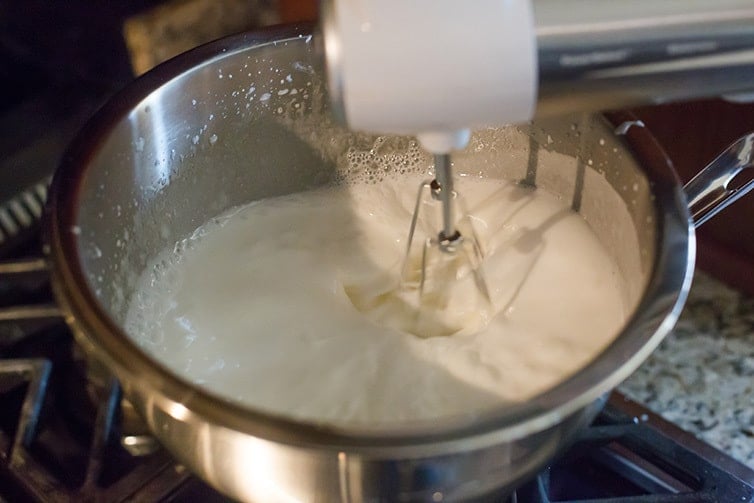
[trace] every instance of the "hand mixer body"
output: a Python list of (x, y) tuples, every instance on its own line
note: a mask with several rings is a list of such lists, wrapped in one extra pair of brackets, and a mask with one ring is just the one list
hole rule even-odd
[(749, 0), (634, 0), (630, 2), (609, 2), (602, 0), (411, 0), (324, 0), (322, 7), (322, 26), (330, 95), (336, 115), (352, 129), (373, 132), (417, 135), (431, 153), (445, 153), (463, 144), (456, 132), (471, 128), (526, 122), (532, 117), (584, 110), (594, 111), (709, 96), (733, 95), (741, 98), (754, 91), (754, 4)]

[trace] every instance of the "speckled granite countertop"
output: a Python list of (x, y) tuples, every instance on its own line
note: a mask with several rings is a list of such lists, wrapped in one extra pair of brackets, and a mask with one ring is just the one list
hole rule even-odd
[(619, 388), (623, 393), (754, 469), (754, 300), (697, 271), (685, 309), (674, 330), (646, 362)]

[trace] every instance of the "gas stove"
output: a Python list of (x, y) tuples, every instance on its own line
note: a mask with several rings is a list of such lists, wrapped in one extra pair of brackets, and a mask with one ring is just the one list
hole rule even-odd
[[(6, 238), (0, 249), (0, 416), (0, 501), (64, 502), (69, 501), (229, 501), (189, 473), (164, 450), (139, 423), (115, 380), (93, 383), (85, 375), (79, 350), (51, 298), (45, 262), (40, 257), (38, 234), (39, 211), (44, 191), (38, 186), (0, 207), (0, 214), (15, 217), (15, 236), (1, 215), (0, 226)], [(754, 502), (754, 472), (616, 392), (593, 424), (585, 430), (565, 454), (505, 501), (520, 503), (591, 502), (611, 503)], [(26, 219), (17, 217), (26, 211)]]
[[(146, 431), (115, 380), (91, 381), (83, 370), (83, 357), (52, 298), (39, 233), (47, 185), (65, 145), (101, 103), (134, 77), (121, 33), (124, 18), (159, 1), (109, 1), (106, 7), (90, 0), (57, 3), (35, 0), (2, 2), (0, 7), (0, 72), (6, 76), (0, 103), (0, 342), (0, 503), (21, 501), (46, 502), (89, 501), (228, 501), (175, 461)], [(615, 392), (598, 418), (557, 461), (507, 499), (511, 502), (754, 502), (754, 472)]]

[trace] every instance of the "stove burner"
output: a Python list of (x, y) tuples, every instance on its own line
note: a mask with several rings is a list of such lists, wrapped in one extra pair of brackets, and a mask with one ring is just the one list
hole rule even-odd
[[(0, 501), (208, 501), (228, 501), (194, 477), (166, 453), (153, 438), (129, 424), (129, 412), (116, 380), (100, 379), (98, 384), (87, 381), (78, 363), (82, 358), (50, 297), (44, 260), (31, 258), (0, 264), (0, 283), (11, 292), (22, 292), (27, 306), (0, 303)], [(614, 394), (603, 412), (562, 457), (532, 481), (520, 488), (508, 501), (512, 503), (627, 503), (754, 502), (754, 472), (618, 394)]]

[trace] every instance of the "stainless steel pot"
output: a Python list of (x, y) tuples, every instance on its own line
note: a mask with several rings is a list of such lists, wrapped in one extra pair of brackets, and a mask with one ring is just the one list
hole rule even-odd
[[(289, 27), (224, 39), (181, 56), (145, 75), (106, 105), (79, 135), (62, 160), (51, 191), (45, 228), (55, 292), (79, 343), (95, 362), (114, 373), (156, 437), (195, 473), (226, 494), (247, 501), (451, 501), (498, 495), (510, 489), (549, 461), (600, 409), (603, 396), (634, 371), (676, 323), (693, 273), (694, 233), (686, 196), (661, 149), (643, 127), (631, 125), (629, 116), (584, 115), (551, 120), (526, 127), (478, 133), (469, 150), (456, 158), (457, 170), (515, 179), (556, 192), (581, 212), (618, 263), (628, 281), (627, 302), (636, 307), (621, 333), (594, 361), (554, 388), (525, 403), (462, 418), (453, 418), (410, 427), (364, 431), (307, 424), (249, 409), (209, 393), (171, 372), (141, 350), (122, 330), (129, 295), (149, 259), (225, 209), (263, 197), (293, 192), (333, 182), (346, 147), (369, 147), (331, 123), (322, 91), (321, 72), (308, 28)], [(728, 179), (751, 162), (752, 138), (747, 138), (732, 155), (735, 163), (724, 158), (689, 189), (706, 213), (725, 196)], [(549, 161), (557, 152), (571, 157), (566, 166)]]

